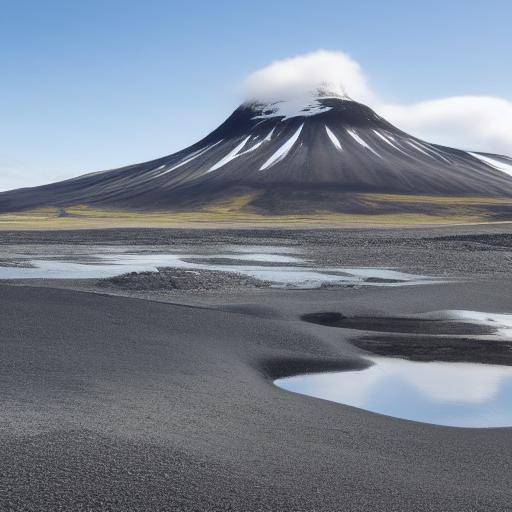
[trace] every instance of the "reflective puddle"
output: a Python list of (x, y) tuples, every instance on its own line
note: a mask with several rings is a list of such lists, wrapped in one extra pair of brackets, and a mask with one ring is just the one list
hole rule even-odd
[(512, 367), (469, 363), (415, 362), (401, 359), (381, 357), (371, 357), (372, 366), (365, 370), (304, 375), (276, 380), (276, 385), (289, 391), (353, 406), (370, 411), (399, 418), (440, 425), (462, 427), (503, 427), (512, 425)]
[(354, 268), (323, 266), (303, 258), (283, 253), (285, 248), (275, 247), (260, 248), (258, 252), (250, 252), (245, 247), (236, 251), (232, 248), (216, 253), (177, 253), (173, 254), (155, 253), (105, 252), (85, 252), (81, 254), (53, 255), (47, 258), (23, 256), (22, 261), (26, 266), (0, 266), (0, 279), (69, 279), (108, 278), (131, 272), (157, 271), (158, 268), (169, 267), (188, 270), (211, 270), (238, 273), (258, 279), (271, 282), (275, 287), (316, 288), (323, 286), (355, 285), (370, 286), (397, 286), (432, 283), (436, 281), (429, 277), (410, 274), (387, 268)]

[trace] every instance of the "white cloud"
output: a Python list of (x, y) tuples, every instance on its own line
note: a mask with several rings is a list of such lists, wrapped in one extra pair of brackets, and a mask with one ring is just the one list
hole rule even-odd
[(454, 147), (476, 151), (498, 153), (512, 155), (512, 102), (500, 98), (484, 96), (457, 96), (405, 105), (390, 105), (382, 104), (377, 107), (379, 114), (400, 128), (407, 132), (429, 141)]
[(345, 53), (319, 50), (287, 59), (277, 61), (251, 74), (245, 81), (244, 86), (245, 96), (249, 99), (271, 100), (275, 101), (302, 96), (324, 85), (334, 92), (347, 95), (353, 99), (370, 105), (381, 115), (401, 129), (427, 141), (468, 150), (512, 155), (512, 102), (502, 98), (487, 96), (457, 96), (423, 101), (411, 104), (389, 104), (372, 89), (364, 72), (359, 64)]
[(357, 101), (368, 102), (372, 100), (373, 96), (366, 79), (358, 63), (346, 54), (342, 52), (334, 52), (323, 50), (319, 50), (314, 52), (287, 59), (277, 61), (251, 74), (244, 83), (245, 94), (248, 99), (270, 100), (280, 100), (302, 96), (323, 85), (332, 92), (349, 96)]

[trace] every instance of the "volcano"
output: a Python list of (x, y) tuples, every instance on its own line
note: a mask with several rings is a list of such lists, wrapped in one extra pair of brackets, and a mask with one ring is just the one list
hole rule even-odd
[[(304, 98), (273, 102), (249, 101), (238, 107), (223, 124), (197, 143), (179, 152), (152, 161), (112, 170), (96, 172), (53, 184), (0, 193), (0, 212), (20, 211), (49, 206), (63, 208), (74, 205), (88, 205), (94, 207), (160, 211), (191, 211), (244, 198), (244, 208), (261, 213), (305, 213), (319, 211), (374, 213), (383, 209), (368, 199), (376, 195), (395, 197), (425, 196), (436, 197), (512, 198), (512, 159), (504, 156), (464, 151), (426, 142), (399, 130), (368, 107), (347, 97), (320, 90)], [(385, 211), (398, 211), (412, 202), (388, 201)]]

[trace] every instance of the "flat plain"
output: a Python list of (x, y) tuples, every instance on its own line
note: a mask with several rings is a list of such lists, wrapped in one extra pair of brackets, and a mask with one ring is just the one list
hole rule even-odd
[[(475, 429), (443, 427), (394, 418), (281, 390), (272, 382), (279, 377), (329, 370), (363, 370), (371, 345), (356, 341), (372, 335), (372, 330), (328, 326), (305, 321), (302, 316), (335, 311), (345, 317), (394, 318), (443, 310), (469, 310), (512, 314), (512, 229), (509, 224), (401, 229), (289, 230), (221, 230), (124, 229), (65, 231), (3, 231), (0, 236), (1, 264), (22, 269), (28, 258), (48, 259), (60, 252), (71, 262), (102, 249), (150, 253), (203, 253), (210, 256), (227, 248), (253, 247), (256, 252), (278, 247), (281, 252), (331, 266), (384, 267), (435, 278), (434, 282), (404, 286), (339, 285), (310, 289), (247, 285), (247, 281), (201, 280), (201, 287), (154, 286), (144, 276), (118, 285), (114, 279), (13, 279), (0, 281), (2, 414), (0, 433), (1, 510), (162, 510), (417, 511), (508, 511), (511, 499), (512, 428)], [(455, 360), (464, 360), (464, 346), (455, 351)], [(511, 364), (505, 356), (500, 364)]]

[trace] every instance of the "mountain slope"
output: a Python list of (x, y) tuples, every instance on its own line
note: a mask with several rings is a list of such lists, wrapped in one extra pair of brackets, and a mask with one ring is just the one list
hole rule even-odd
[(305, 99), (270, 104), (244, 103), (218, 128), (199, 142), (179, 152), (153, 161), (113, 170), (94, 173), (50, 185), (0, 193), (0, 212), (10, 212), (48, 206), (63, 207), (80, 204), (113, 208), (152, 210), (192, 210), (241, 196), (250, 195), (249, 207), (264, 213), (327, 211), (363, 211), (371, 207), (359, 199), (361, 194), (375, 194), (476, 197), (512, 197), (512, 159), (502, 156), (467, 152), (424, 142), (397, 129), (366, 106), (346, 98), (324, 93), (318, 93)]

